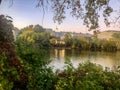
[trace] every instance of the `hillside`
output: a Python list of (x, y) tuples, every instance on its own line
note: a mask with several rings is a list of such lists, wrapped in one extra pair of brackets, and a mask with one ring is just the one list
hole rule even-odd
[(98, 33), (98, 38), (101, 39), (105, 39), (109, 40), (110, 38), (114, 38), (112, 35), (115, 33), (120, 33), (120, 31), (119, 31), (107, 30), (109, 31), (105, 31)]

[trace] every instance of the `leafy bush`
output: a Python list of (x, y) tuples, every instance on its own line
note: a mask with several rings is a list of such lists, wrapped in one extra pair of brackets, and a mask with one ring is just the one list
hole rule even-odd
[(28, 90), (52, 90), (54, 87), (54, 83), (56, 79), (55, 78), (55, 74), (53, 73), (51, 68), (47, 66), (49, 63), (50, 62), (48, 58), (49, 58), (49, 56), (45, 50), (40, 50), (26, 49), (28, 50), (24, 50), (24, 52), (19, 53), (20, 56), (22, 60), (28, 75), (28, 84), (27, 86)]
[(84, 64), (79, 64), (78, 68), (73, 68), (72, 64), (68, 64), (66, 69), (64, 71), (60, 72), (57, 74), (58, 78), (57, 80), (58, 80), (55, 86), (56, 90), (119, 90), (120, 88), (120, 71), (110, 71), (107, 67), (104, 71), (102, 67), (103, 66), (93, 64), (93, 63), (88, 62)]
[(14, 80), (17, 80), (15, 81), (19, 80), (19, 75), (15, 68), (11, 68), (8, 64), (7, 61), (7, 57), (6, 57), (2, 55), (0, 55), (0, 90), (11, 90), (13, 87), (13, 81), (12, 79), (14, 76)]
[[(49, 66), (48, 68), (49, 60), (49, 54), (45, 51), (47, 50), (37, 50), (30, 48), (31, 49), (27, 49), (22, 52), (18, 52), (19, 55), (21, 60), (21, 63), (24, 65), (26, 73), (27, 73), (28, 77), (27, 89), (30, 90), (119, 90), (120, 88), (120, 67), (117, 68), (116, 71), (112, 71), (108, 68), (103, 69), (102, 66), (98, 65), (89, 62), (82, 64), (84, 63), (79, 64), (78, 68), (74, 68), (71, 62), (68, 61), (66, 66), (65, 66), (64, 70), (59, 72), (53, 73), (52, 69)], [(0, 90), (12, 90), (13, 84), (9, 77), (11, 76), (11, 75), (16, 77), (16, 80), (19, 80), (19, 74), (17, 74), (16, 70), (13, 69), (8, 67), (7, 63), (6, 65), (5, 63), (7, 59), (6, 57), (0, 56), (1, 61), (0, 62)]]

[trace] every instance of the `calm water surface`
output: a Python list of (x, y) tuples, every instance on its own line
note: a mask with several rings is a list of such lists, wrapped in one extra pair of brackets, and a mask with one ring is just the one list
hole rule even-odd
[(60, 69), (62, 70), (65, 64), (66, 59), (67, 60), (71, 60), (72, 64), (73, 62), (74, 67), (77, 67), (79, 63), (83, 63), (87, 61), (88, 61), (98, 64), (102, 65), (104, 67), (108, 67), (112, 69), (113, 69), (119, 65), (120, 65), (120, 51), (116, 52), (94, 52), (86, 51), (82, 51), (75, 49), (77, 50), (73, 49), (53, 49), (49, 51), (50, 55), (50, 59), (52, 60), (50, 64), (50, 66), (53, 66), (53, 69)]

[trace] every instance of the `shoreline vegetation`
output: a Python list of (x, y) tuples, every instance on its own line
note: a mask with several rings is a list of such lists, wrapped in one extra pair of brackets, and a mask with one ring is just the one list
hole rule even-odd
[[(12, 31), (13, 27), (11, 17), (0, 15), (0, 25), (3, 27), (0, 27), (0, 79), (0, 90), (120, 90), (120, 66), (114, 71), (110, 71), (107, 67), (104, 71), (102, 67), (103, 66), (93, 64), (93, 63), (88, 62), (84, 64), (79, 64), (78, 68), (74, 68), (72, 64), (69, 60), (67, 60), (67, 64), (65, 69), (64, 70), (60, 72), (59, 70), (54, 73), (51, 68), (46, 66), (50, 63), (50, 58), (48, 52), (43, 48), (55, 47), (57, 37), (52, 36), (51, 37), (49, 33), (45, 32), (43, 28), (39, 26), (36, 26), (36, 28), (32, 26), (27, 27), (22, 30), (18, 36), (16, 41), (14, 42), (13, 43), (13, 38)], [(116, 51), (118, 49), (117, 48), (115, 44), (111, 39), (108, 43), (106, 40), (100, 41), (95, 37), (92, 43), (90, 39), (87, 39), (82, 37), (73, 39), (70, 34), (66, 34), (68, 35), (65, 35), (64, 43), (65, 47), (72, 47), (72, 48), (76, 47), (80, 47), (80, 49), (86, 50), (90, 48), (93, 49), (98, 50), (102, 48), (104, 50), (112, 51)], [(102, 47), (99, 46), (102, 45)]]
[(54, 48), (63, 49), (61, 48), (68, 49), (75, 49), (95, 51), (108, 51), (112, 52), (116, 51), (120, 51), (120, 34), (119, 32), (115, 33), (114, 32), (112, 36), (110, 37), (113, 37), (107, 40), (108, 39), (99, 39), (97, 35), (98, 34), (95, 34), (91, 36), (89, 34), (89, 37), (85, 35), (83, 36), (79, 35), (77, 36), (70, 33), (66, 33), (63, 35), (60, 34), (60, 32), (53, 32), (55, 33), (51, 35), (51, 33), (46, 31), (42, 26), (38, 25), (30, 25), (20, 30), (20, 32), (17, 36), (16, 40), (16, 44), (18, 42), (19, 45), (25, 44), (26, 42), (26, 47), (29, 47), (30, 45), (34, 47), (39, 49), (40, 48)]
[[(36, 89), (47, 90), (93, 90), (115, 90), (120, 89), (120, 69), (118, 65), (118, 67), (115, 71), (111, 71), (110, 69), (106, 67), (104, 71), (102, 67), (102, 66), (87, 62), (83, 64), (79, 64), (78, 68), (74, 68), (71, 62), (68, 61), (70, 60), (66, 60), (67, 62), (66, 68), (61, 71), (59, 71), (53, 72), (52, 68), (47, 68), (49, 67), (45, 66), (49, 64), (49, 56), (47, 53), (47, 49), (57, 48), (60, 49), (76, 49), (94, 51), (104, 51), (113, 52), (117, 51), (117, 46), (116, 46), (114, 41), (110, 40), (111, 41), (105, 40), (102, 41), (96, 38), (87, 39), (83, 37), (76, 38), (72, 38), (70, 34), (66, 34), (61, 43), (60, 40), (58, 37), (52, 36), (48, 33), (43, 30), (45, 29), (39, 30), (41, 29), (36, 30), (32, 29), (35, 27), (29, 28), (31, 27), (27, 27), (27, 29), (24, 29), (18, 36), (17, 41), (16, 39), (17, 51), (19, 52), (20, 56), (23, 61), (29, 61), (26, 63), (30, 63), (27, 65), (32, 69), (30, 74), (31, 78), (28, 79), (32, 82), (28, 84), (29, 88), (36, 90)], [(36, 79), (35, 80), (34, 83), (32, 78)], [(59, 41), (59, 42), (57, 41), (58, 39)], [(34, 48), (34, 50), (31, 49)], [(27, 52), (24, 51), (27, 50)], [(41, 62), (38, 61), (41, 60)], [(44, 63), (44, 64), (41, 63), (45, 62)], [(64, 44), (63, 42), (64, 40)], [(39, 70), (38, 68), (39, 66)]]
[[(101, 65), (95, 64), (90, 62), (80, 63), (77, 68), (74, 68), (72, 64), (69, 60), (66, 60), (66, 64), (64, 69), (62, 70), (58, 70), (55, 72), (53, 72), (52, 68), (47, 66), (50, 63), (48, 54), (47, 56), (47, 51), (43, 49), (38, 50), (29, 48), (30, 49), (25, 50), (24, 48), (23, 52), (18, 52), (20, 60), (20, 61), (24, 67), (24, 71), (25, 69), (27, 76), (28, 74), (28, 78), (26, 90), (39, 90), (37, 89), (44, 90), (89, 90), (99, 90), (119, 90), (120, 88), (120, 66), (117, 67), (114, 71), (107, 67), (104, 70), (103, 67)], [(1, 80), (0, 85), (0, 89), (3, 90), (12, 90), (14, 86), (15, 89), (21, 88), (21, 90), (26, 87), (19, 87), (19, 83), (18, 82), (20, 79), (19, 73), (17, 73), (16, 69), (12, 68), (5, 64), (4, 63), (1, 67), (0, 76), (1, 77), (0, 80)], [(3, 63), (8, 59), (3, 56), (0, 56), (1, 63)], [(13, 83), (12, 78), (15, 78), (16, 81), (14, 82)]]

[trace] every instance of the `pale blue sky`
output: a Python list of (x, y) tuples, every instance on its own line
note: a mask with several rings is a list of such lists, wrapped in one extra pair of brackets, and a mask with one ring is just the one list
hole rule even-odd
[[(10, 8), (10, 0), (5, 0), (5, 2), (4, 0), (0, 6), (0, 14), (3, 14), (11, 16), (13, 18), (13, 22), (14, 26), (18, 27), (19, 29), (31, 24), (36, 25), (34, 24), (39, 24), (44, 26), (42, 27), (48, 28), (52, 28), (54, 30), (56, 27), (57, 26), (59, 30), (59, 31), (63, 31), (80, 32), (84, 32), (84, 33), (88, 32), (85, 26), (84, 27), (81, 20), (76, 20), (76, 18), (72, 18), (69, 14), (70, 13), (65, 14), (67, 15), (67, 17), (63, 22), (61, 25), (59, 25), (56, 23), (54, 23), (53, 19), (53, 15), (52, 10), (48, 9), (45, 14), (44, 19), (42, 24), (43, 13), (41, 8), (36, 8), (37, 0), (14, 0), (13, 4)], [(115, 8), (118, 9), (120, 8), (120, 3), (117, 2), (120, 0), (111, 0), (110, 5)], [(100, 29), (105, 30), (109, 29), (113, 29), (113, 27), (109, 28), (105, 28), (105, 27), (102, 23), (103, 23), (101, 19), (101, 26)], [(114, 29), (119, 29), (118, 27), (114, 27)], [(116, 14), (112, 14), (113, 16)]]

